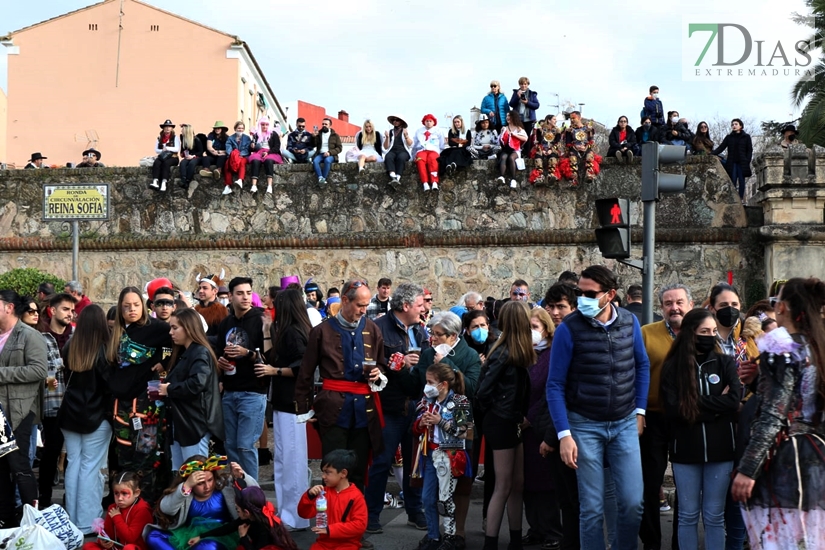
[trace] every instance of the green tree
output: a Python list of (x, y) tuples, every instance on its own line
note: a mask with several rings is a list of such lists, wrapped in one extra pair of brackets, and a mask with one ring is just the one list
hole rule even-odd
[(41, 283), (48, 282), (54, 284), (56, 290), (62, 292), (66, 282), (58, 277), (34, 268), (17, 268), (6, 272), (0, 275), (0, 289), (10, 289), (15, 291), (21, 296), (35, 296), (37, 292), (38, 287)]
[[(799, 140), (808, 146), (815, 145), (825, 146), (825, 52), (812, 70), (814, 78), (803, 77), (793, 86), (792, 97), (796, 107), (804, 106), (799, 122)], [(822, 47), (825, 34), (822, 29), (825, 21), (825, 0), (806, 0), (806, 4), (810, 7), (811, 13), (807, 15), (793, 14), (792, 19), (796, 22), (812, 29), (812, 33), (807, 40), (809, 44), (808, 52)]]

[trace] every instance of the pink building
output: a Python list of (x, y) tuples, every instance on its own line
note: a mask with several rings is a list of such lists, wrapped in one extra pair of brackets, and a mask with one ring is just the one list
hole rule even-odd
[[(285, 114), (247, 44), (239, 38), (135, 0), (106, 0), (88, 7), (15, 31), (0, 39), (8, 54), (8, 98), (0, 92), (0, 161), (23, 166), (35, 150), (48, 157), (48, 164), (63, 166), (68, 162), (79, 163), (81, 152), (92, 145), (102, 153), (101, 161), (108, 166), (135, 166), (143, 156), (152, 155), (160, 123), (169, 118), (180, 128), (180, 123), (191, 123), (197, 133), (208, 133), (218, 118), (231, 128), (236, 120), (243, 120), (250, 131), (262, 113), (287, 128)], [(179, 81), (177, 68), (186, 43), (198, 54), (197, 68), (189, 72), (209, 79), (193, 81), (190, 94)]]

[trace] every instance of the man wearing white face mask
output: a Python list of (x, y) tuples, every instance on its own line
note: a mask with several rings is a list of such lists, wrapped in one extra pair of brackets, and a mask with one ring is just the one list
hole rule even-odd
[(581, 548), (603, 550), (605, 546), (602, 528), (604, 509), (604, 463), (608, 461), (612, 470), (618, 507), (617, 530), (618, 550), (635, 549), (643, 508), (641, 457), (638, 437), (643, 431), (649, 384), (649, 363), (638, 321), (631, 313), (611, 305), (619, 285), (613, 272), (604, 266), (597, 265), (586, 268), (581, 274), (577, 310), (569, 314), (556, 329), (550, 359), (550, 371), (546, 387), (548, 405), (558, 435), (561, 459), (568, 467), (576, 469), (579, 494)]
[(649, 88), (649, 96), (646, 97), (644, 101), (644, 106), (641, 117), (650, 117), (652, 125), (657, 128), (665, 123), (663, 107), (661, 100), (659, 98), (659, 87), (654, 85)]

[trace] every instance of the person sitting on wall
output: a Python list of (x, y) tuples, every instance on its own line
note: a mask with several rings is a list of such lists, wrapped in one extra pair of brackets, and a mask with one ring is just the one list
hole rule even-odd
[(242, 189), (246, 171), (246, 164), (251, 152), (252, 140), (250, 136), (244, 133), (245, 129), (245, 124), (240, 120), (235, 123), (234, 127), (235, 133), (229, 136), (226, 142), (226, 154), (228, 158), (225, 165), (224, 176), (225, 187), (222, 194), (227, 195), (232, 193), (233, 174), (237, 177), (234, 182)]
[(561, 171), (565, 178), (571, 181), (572, 185), (577, 185), (583, 174), (586, 183), (591, 183), (599, 173), (602, 157), (596, 153), (596, 144), (594, 138), (595, 132), (592, 121), (583, 122), (580, 112), (576, 110), (569, 113), (570, 125), (564, 133), (563, 141), (568, 154), (561, 164)]
[[(168, 119), (159, 125), (161, 130), (155, 145), (155, 152), (157, 155), (153, 163), (152, 170), (152, 182), (149, 186), (154, 189), (158, 189), (162, 192), (166, 192), (166, 185), (171, 176), (171, 168), (179, 164), (180, 137), (175, 134), (174, 129), (177, 126)], [(158, 183), (160, 179), (160, 186)]]
[(559, 167), (559, 160), (563, 152), (561, 144), (562, 133), (556, 126), (556, 116), (551, 114), (546, 116), (535, 129), (533, 135), (533, 146), (531, 157), (541, 161), (541, 168), (535, 168), (528, 179), (535, 185), (542, 185), (546, 183), (554, 183), (561, 179), (561, 173)]
[(640, 156), (642, 151), (641, 146), (645, 143), (655, 141), (655, 134), (656, 130), (653, 126), (650, 116), (646, 116), (641, 119), (641, 125), (635, 130), (637, 148), (639, 146)]
[(24, 169), (35, 169), (50, 168), (46, 165), (45, 167), (43, 161), (48, 158), (43, 156), (40, 152), (36, 152), (31, 155), (29, 162), (25, 165)]
[(490, 121), (488, 115), (482, 113), (477, 121), (470, 151), (474, 159), (481, 160), (488, 160), (496, 157), (501, 148), (498, 132), (490, 127)]
[(283, 165), (283, 159), (280, 152), (280, 135), (277, 128), (270, 129), (269, 117), (263, 116), (258, 121), (256, 132), (252, 133), (252, 153), (249, 158), (252, 177), (252, 185), (250, 190), (253, 194), (257, 192), (257, 182), (262, 164), (268, 181), (266, 193), (271, 194), (275, 164)]
[(181, 159), (179, 167), (180, 186), (184, 189), (188, 189), (190, 184), (194, 178), (195, 172), (197, 168), (200, 164), (203, 153), (203, 144), (196, 136), (192, 127), (190, 124), (181, 124)]
[(635, 154), (638, 154), (638, 147), (636, 144), (636, 137), (633, 129), (628, 126), (628, 118), (625, 116), (620, 116), (615, 127), (611, 131), (609, 137), (609, 143), (608, 156), (615, 156), (619, 161), (623, 160), (628, 164), (632, 162)]
[[(228, 128), (222, 121), (218, 120), (213, 127), (213, 131), (208, 134), (206, 142), (206, 152), (202, 158), (202, 169), (199, 173), (203, 178), (212, 175), (215, 179), (219, 179), (227, 158), (226, 149), (226, 142), (228, 138)], [(212, 166), (216, 167), (209, 171)]]
[(413, 154), (423, 188), (425, 192), (430, 190), (431, 184), (433, 190), (438, 190), (439, 177), (438, 172), (438, 158), (445, 145), (445, 140), (442, 131), (437, 127), (437, 120), (433, 114), (426, 114), (422, 120), (423, 127), (416, 131), (414, 139)]
[(322, 122), (322, 127), (318, 133), (314, 136), (314, 140), (316, 153), (313, 159), (313, 164), (315, 173), (318, 178), (319, 185), (325, 185), (333, 162), (337, 162), (338, 156), (343, 150), (342, 143), (340, 137), (332, 128), (332, 120), (329, 118), (324, 118)]
[(369, 119), (364, 122), (361, 130), (357, 132), (355, 138), (356, 146), (348, 151), (346, 157), (347, 162), (357, 162), (359, 175), (363, 172), (366, 162), (383, 162), (381, 140), (381, 136), (375, 129), (373, 122)]
[(101, 157), (101, 153), (95, 149), (91, 148), (86, 150), (82, 153), (83, 159), (81, 162), (76, 165), (76, 168), (94, 168), (105, 167), (104, 164), (99, 162)]
[(304, 118), (298, 118), (296, 121), (296, 129), (289, 133), (287, 137), (287, 146), (282, 155), (291, 163), (296, 163), (300, 164), (307, 163), (311, 160), (315, 153), (313, 136), (310, 132), (306, 130), (306, 123)]

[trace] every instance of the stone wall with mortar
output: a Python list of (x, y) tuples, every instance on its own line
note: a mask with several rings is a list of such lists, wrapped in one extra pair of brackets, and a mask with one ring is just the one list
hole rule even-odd
[[(249, 194), (247, 185), (228, 196), (221, 196), (222, 185), (206, 177), (187, 193), (173, 184), (165, 195), (148, 189), (148, 169), (0, 171), (0, 269), (33, 266), (69, 279), (71, 272), (71, 240), (60, 222), (42, 223), (42, 183), (108, 182), (112, 190), (112, 215), (110, 221), (82, 224), (79, 273), (92, 299), (112, 304), (123, 285), (142, 285), (152, 277), (167, 276), (186, 288), (194, 285), (195, 274), (226, 269), (227, 277), (242, 274), (254, 277), (258, 292), (282, 275), (297, 274), (304, 280), (312, 276), (325, 288), (357, 275), (373, 282), (383, 275), (397, 281), (414, 280), (431, 288), (442, 307), (452, 304), (467, 290), (477, 290), (486, 295), (503, 296), (514, 278), (526, 278), (534, 291), (544, 291), (562, 271), (603, 262), (595, 242), (594, 199), (613, 196), (631, 198), (635, 257), (641, 257), (640, 164), (624, 166), (608, 159), (595, 183), (573, 187), (567, 182), (544, 187), (523, 186), (514, 190), (496, 184), (493, 163), (479, 162), (442, 183), (440, 192), (422, 193), (410, 165), (398, 192), (392, 190), (379, 166), (371, 166), (359, 177), (354, 165), (334, 165), (329, 184), (319, 189), (308, 165), (277, 167), (273, 195)], [(724, 171), (716, 159), (696, 158), (684, 165), (689, 188), (685, 194), (664, 197), (657, 208), (657, 284), (682, 281), (701, 293), (731, 270), (739, 284), (763, 283), (762, 250)], [(616, 264), (624, 286), (641, 280), (640, 272)]]

